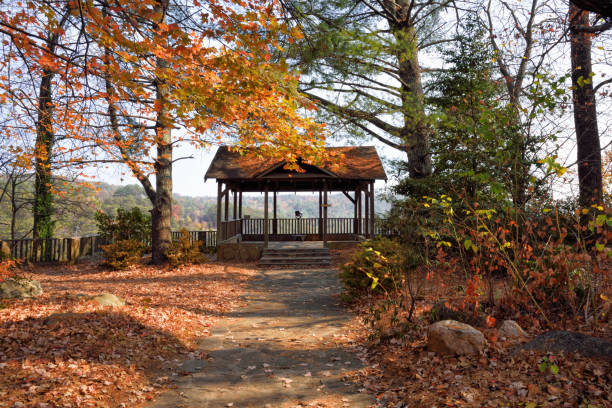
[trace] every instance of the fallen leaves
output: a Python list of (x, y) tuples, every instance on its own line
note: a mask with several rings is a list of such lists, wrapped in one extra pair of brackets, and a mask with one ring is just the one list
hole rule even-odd
[[(362, 347), (358, 347), (358, 355), (366, 368), (360, 370), (354, 379), (361, 384), (362, 389), (377, 396), (377, 407), (447, 406), (452, 407), (496, 407), (519, 406), (544, 407), (572, 407), (587, 406), (612, 407), (612, 362), (599, 359), (587, 359), (577, 355), (561, 354), (550, 355), (527, 352), (514, 356), (510, 355), (512, 342), (497, 342), (488, 346), (481, 356), (441, 356), (426, 350), (426, 328), (429, 323), (426, 303), (432, 305), (432, 301), (422, 301), (417, 307), (424, 311), (402, 337), (377, 341), (367, 341), (368, 330), (363, 331)], [(552, 361), (559, 370), (539, 370), (543, 361)], [(496, 337), (494, 328), (480, 327), (487, 337)], [(361, 315), (367, 309), (362, 309), (357, 309)]]
[[(152, 398), (166, 386), (171, 376), (179, 373), (180, 360), (202, 358), (195, 341), (207, 334), (215, 320), (239, 304), (240, 289), (253, 271), (247, 268), (233, 268), (228, 273), (222, 265), (207, 264), (190, 266), (171, 271), (145, 266), (123, 271), (110, 271), (91, 265), (37, 267), (31, 271), (44, 287), (45, 293), (37, 299), (8, 300), (6, 308), (0, 310), (0, 407), (21, 406), (137, 406)], [(94, 295), (101, 292), (110, 292), (126, 300), (124, 307), (101, 307), (82, 294)]]

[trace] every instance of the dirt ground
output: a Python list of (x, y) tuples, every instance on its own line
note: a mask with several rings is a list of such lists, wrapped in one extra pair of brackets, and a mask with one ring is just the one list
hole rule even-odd
[(176, 388), (163, 394), (151, 407), (306, 407), (366, 407), (374, 404), (374, 398), (350, 380), (363, 367), (350, 340), (355, 319), (342, 308), (339, 299), (340, 287), (336, 269), (295, 270), (263, 270), (251, 281), (244, 297), (246, 305), (229, 314), (213, 328), (211, 336), (204, 339), (199, 345), (206, 353), (204, 359), (185, 361), (183, 369), (193, 374), (179, 379)]

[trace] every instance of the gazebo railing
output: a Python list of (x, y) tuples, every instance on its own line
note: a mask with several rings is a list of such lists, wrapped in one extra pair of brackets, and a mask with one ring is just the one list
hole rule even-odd
[[(314, 240), (321, 236), (323, 219), (317, 218), (278, 218), (276, 219), (268, 219), (268, 231), (270, 239), (277, 240), (290, 240), (298, 236), (303, 236), (307, 239)], [(223, 221), (220, 225), (220, 240), (226, 240), (238, 235), (244, 240), (262, 240), (265, 232), (265, 219), (261, 218), (247, 218), (249, 219)], [(366, 219), (344, 218), (328, 218), (326, 233), (329, 239), (354, 239), (356, 235), (365, 235)], [(385, 228), (385, 219), (375, 219), (374, 226), (374, 236), (389, 236), (394, 235), (392, 230)]]
[(232, 220), (222, 221), (219, 227), (219, 234), (217, 238), (219, 242), (229, 239), (242, 234), (243, 222), (245, 220), (239, 219)]

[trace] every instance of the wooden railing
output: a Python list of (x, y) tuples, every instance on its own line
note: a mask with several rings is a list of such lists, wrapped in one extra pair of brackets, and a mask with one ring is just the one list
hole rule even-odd
[[(188, 231), (189, 239), (192, 245), (196, 242), (198, 242), (206, 248), (211, 248), (216, 247), (217, 241), (217, 231), (213, 230), (206, 231)], [(179, 239), (182, 233), (181, 231), (172, 231), (172, 240), (175, 241)]]
[(232, 220), (222, 221), (219, 227), (218, 232), (219, 232), (218, 237), (219, 242), (227, 240), (238, 236), (242, 234), (243, 222), (245, 220), (239, 219)]
[[(28, 239), (10, 240), (0, 240), (0, 251), (14, 259), (23, 260), (31, 262), (60, 262), (73, 263), (85, 257), (95, 255), (101, 252), (101, 246), (110, 243), (97, 235), (82, 237), (75, 238)], [(217, 231), (210, 230), (208, 231), (189, 231), (190, 243), (200, 242), (203, 247), (208, 248), (214, 248), (217, 244)], [(172, 231), (172, 240), (177, 240), (180, 236), (180, 232)], [(144, 244), (150, 246), (150, 240), (147, 240)]]
[[(268, 219), (268, 229), (270, 239), (277, 240), (291, 239), (296, 236), (305, 236), (305, 238), (311, 240), (320, 238), (323, 219), (315, 218), (280, 218), (278, 219)], [(356, 235), (364, 235), (366, 230), (366, 224), (365, 219), (345, 218), (328, 218), (326, 232), (330, 239), (354, 239)], [(244, 240), (261, 240), (264, 234), (265, 224), (265, 219), (260, 218), (242, 219), (240, 231), (233, 231), (237, 234), (241, 234)], [(375, 219), (374, 226), (374, 236), (389, 236), (394, 235), (393, 231), (389, 228), (385, 228), (385, 220), (381, 219)]]
[(88, 236), (77, 238), (66, 238), (32, 239), (6, 240), (1, 241), (2, 252), (12, 258), (32, 262), (75, 262), (80, 258), (88, 255), (92, 255), (100, 251), (100, 246), (107, 243), (98, 236)]

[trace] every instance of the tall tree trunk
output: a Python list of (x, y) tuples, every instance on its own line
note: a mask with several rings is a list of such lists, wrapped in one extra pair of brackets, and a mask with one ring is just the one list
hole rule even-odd
[[(171, 133), (172, 126), (168, 104), (169, 89), (163, 77), (157, 77), (156, 82), (156, 105), (158, 109), (156, 127), (156, 136), (157, 156), (155, 164), (156, 184), (155, 200), (152, 212), (152, 262), (157, 264), (166, 262), (166, 252), (171, 242), (172, 191), (172, 153), (173, 147)], [(168, 6), (168, 0), (160, 0), (156, 9), (160, 16), (164, 15)], [(164, 73), (168, 67), (168, 62), (159, 57), (156, 62), (160, 72)], [(162, 17), (159, 22), (164, 22)]]
[[(33, 212), (33, 238), (51, 238), (54, 230), (54, 221), (52, 221), (53, 207), (53, 197), (51, 189), (52, 177), (52, 160), (55, 137), (53, 127), (53, 113), (54, 109), (52, 96), (52, 83), (56, 72), (51, 66), (41, 66), (42, 74), (38, 97), (38, 112), (36, 125), (35, 160), (35, 184)], [(49, 28), (45, 41), (46, 51), (50, 55), (54, 55), (62, 32), (56, 28), (62, 28), (68, 20), (71, 10), (71, 6), (67, 4), (64, 13), (53, 30)], [(48, 22), (51, 26), (51, 16)]]
[(16, 223), (17, 213), (19, 209), (16, 202), (16, 190), (17, 185), (16, 180), (14, 174), (11, 174), (11, 178), (10, 182), (11, 184), (11, 212), (10, 235), (12, 242), (13, 246), (16, 238)]
[[(397, 48), (395, 52), (399, 67), (399, 76), (401, 83), (402, 112), (404, 117), (404, 122), (400, 132), (402, 140), (405, 144), (410, 178), (423, 178), (431, 175), (432, 169), (430, 150), (430, 140), (433, 130), (428, 122), (424, 107), (424, 97), (421, 79), (421, 72), (418, 57), (418, 40), (416, 30), (408, 14), (411, 7), (405, 4), (391, 15), (388, 22), (395, 38)], [(387, 10), (394, 10), (395, 3), (387, 6)]]
[(571, 56), (573, 105), (574, 109), (574, 117), (577, 145), (577, 155), (579, 186), (579, 206), (587, 207), (593, 204), (601, 203), (602, 195), (601, 150), (597, 122), (596, 103), (592, 82), (591, 41), (590, 34), (578, 28), (590, 26), (589, 13), (570, 3), (569, 13)]
[(38, 109), (36, 141), (35, 147), (36, 151), (35, 168), (35, 193), (33, 209), (33, 238), (51, 238), (53, 234), (54, 224), (52, 220), (53, 206), (53, 196), (51, 191), (52, 175), (51, 165), (52, 161), (52, 150), (55, 140), (52, 119), (53, 112), (52, 89), (52, 82), (54, 74), (52, 70), (45, 68), (41, 80), (38, 99), (39, 104)]

